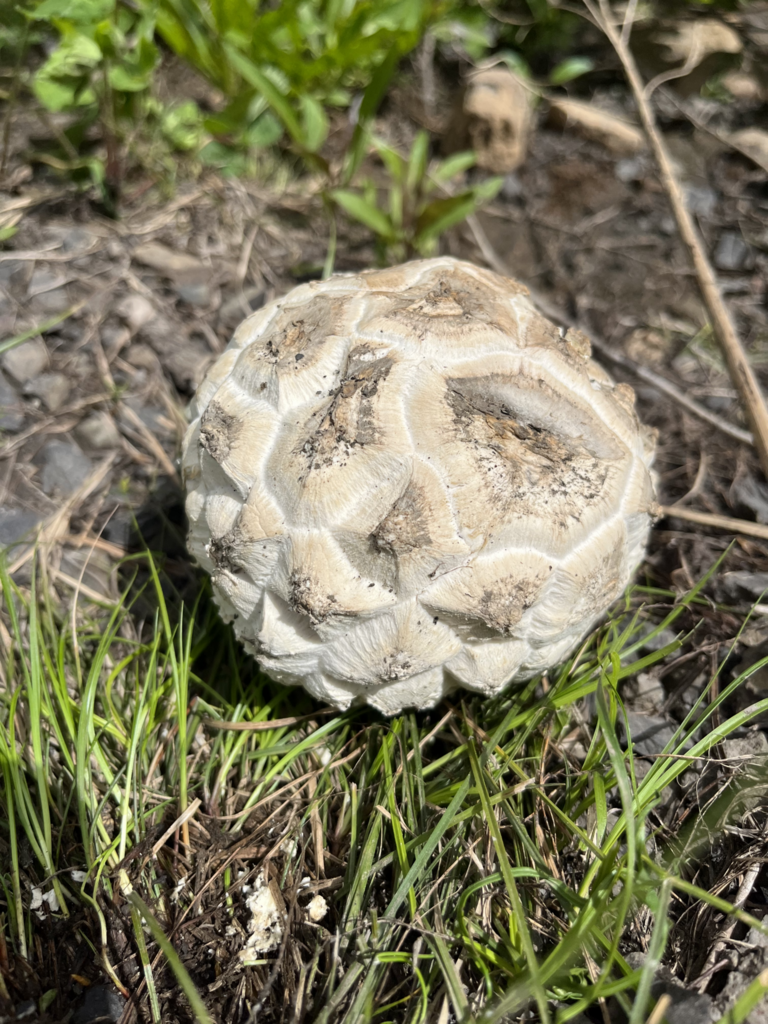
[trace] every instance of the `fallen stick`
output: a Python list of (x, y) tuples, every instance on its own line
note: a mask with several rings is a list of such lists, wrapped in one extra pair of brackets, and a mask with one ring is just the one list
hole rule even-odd
[(690, 253), (703, 298), (711, 319), (715, 336), (721, 348), (732, 380), (742, 399), (753, 434), (763, 473), (768, 479), (768, 411), (757, 380), (720, 292), (715, 275), (686, 204), (665, 144), (657, 128), (643, 83), (628, 44), (628, 26), (618, 29), (608, 0), (598, 0), (599, 9), (592, 0), (582, 0), (595, 23), (608, 38), (621, 63), (633, 93), (643, 127), (649, 139), (659, 170), (662, 183), (672, 206), (681, 236)]
[(676, 505), (668, 506), (658, 506), (660, 517), (672, 517), (702, 525), (724, 530), (732, 533), (753, 536), (761, 539), (768, 540), (768, 525), (717, 514), (701, 512)]

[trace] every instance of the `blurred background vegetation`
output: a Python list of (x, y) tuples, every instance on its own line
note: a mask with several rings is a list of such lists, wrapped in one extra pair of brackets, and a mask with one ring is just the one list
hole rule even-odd
[[(532, 87), (575, 87), (622, 76), (604, 41), (584, 17), (580, 0), (561, 4), (548, 0), (24, 0), (0, 5), (0, 99), (5, 100), (0, 148), (0, 188), (8, 162), (9, 143), (19, 105), (38, 119), (42, 130), (30, 133), (28, 160), (94, 191), (106, 213), (117, 214), (121, 197), (133, 182), (149, 175), (159, 188), (171, 193), (180, 178), (197, 178), (207, 165), (229, 176), (320, 175), (327, 210), (342, 209), (375, 232), (382, 252), (392, 258), (432, 252), (437, 235), (495, 193), (501, 182), (431, 199), (414, 185), (425, 175), (445, 194), (452, 177), (471, 165), (471, 158), (430, 172), (428, 138), (414, 143), (414, 152), (389, 155), (372, 135), (373, 120), (393, 90), (412, 80), (429, 93), (436, 68), (442, 81), (459, 82), (468, 69), (492, 58), (531, 80)], [(663, 18), (709, 16), (746, 6), (739, 0), (644, 0), (634, 8), (638, 30)], [(380, 211), (367, 181), (349, 190), (365, 154), (377, 150), (389, 182), (387, 211)], [(421, 128), (430, 128), (436, 112), (422, 109)]]

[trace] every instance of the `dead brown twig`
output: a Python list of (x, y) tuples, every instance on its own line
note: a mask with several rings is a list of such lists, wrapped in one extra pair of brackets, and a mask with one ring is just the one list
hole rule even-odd
[(736, 534), (742, 534), (768, 540), (768, 525), (717, 514), (701, 512), (676, 505), (668, 506), (661, 505), (658, 509), (662, 517), (674, 518), (727, 531)]
[(606, 36), (613, 47), (621, 63), (635, 99), (642, 124), (650, 143), (659, 169), (661, 181), (670, 201), (681, 236), (690, 253), (703, 298), (711, 319), (715, 336), (721, 348), (732, 379), (742, 399), (764, 474), (768, 477), (768, 410), (755, 375), (720, 292), (715, 275), (686, 204), (666, 146), (656, 125), (643, 82), (628, 44), (629, 26), (618, 27), (609, 0), (582, 0), (594, 22)]
[[(723, 928), (720, 932), (710, 951), (703, 969), (694, 985), (700, 992), (704, 992), (709, 984), (712, 975), (717, 969), (720, 955), (725, 949), (734, 929), (739, 922), (734, 916)], [(733, 904), (735, 908), (742, 909), (753, 889), (762, 866), (761, 861), (751, 865), (745, 873)]]

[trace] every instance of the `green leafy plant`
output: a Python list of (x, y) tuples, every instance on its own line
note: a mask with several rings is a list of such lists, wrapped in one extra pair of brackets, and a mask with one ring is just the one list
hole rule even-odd
[(373, 139), (373, 148), (383, 162), (389, 178), (384, 205), (379, 202), (379, 190), (370, 179), (358, 190), (339, 188), (330, 190), (329, 196), (332, 202), (354, 220), (371, 229), (376, 234), (379, 258), (383, 262), (398, 262), (416, 255), (429, 256), (435, 252), (440, 236), (448, 229), (463, 220), (484, 203), (496, 196), (504, 179), (495, 177), (454, 194), (449, 194), (448, 185), (475, 164), (475, 155), (470, 152), (459, 153), (429, 166), (429, 135), (423, 130), (417, 135), (407, 159), (380, 139)]
[[(329, 128), (328, 108), (348, 106), (355, 90), (364, 90), (383, 67), (393, 64), (417, 45), (434, 8), (435, 0), (288, 0), (269, 7), (258, 0), (210, 3), (203, 0), (158, 0), (157, 31), (175, 53), (198, 71), (227, 98), (223, 109), (206, 120), (206, 127), (218, 145), (206, 154), (214, 163), (221, 158), (221, 148), (265, 147), (274, 144), (285, 131), (302, 155), (311, 163), (325, 141)], [(154, 10), (154, 0), (141, 0), (144, 11)]]
[[(139, 11), (111, 0), (43, 0), (25, 13), (31, 21), (51, 27), (58, 33), (58, 45), (33, 76), (32, 89), (43, 107), (51, 113), (68, 112), (76, 115), (73, 124), (62, 141), (72, 168), (78, 164), (88, 169), (95, 180), (117, 189), (122, 176), (121, 150), (126, 124), (141, 121), (143, 105), (160, 55), (154, 41), (154, 6), (148, 5)], [(99, 120), (106, 148), (106, 162), (78, 151), (86, 129)]]

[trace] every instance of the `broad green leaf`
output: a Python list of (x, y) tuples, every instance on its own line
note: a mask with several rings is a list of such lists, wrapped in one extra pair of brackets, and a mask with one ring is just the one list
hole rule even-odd
[(396, 229), (402, 228), (403, 222), (403, 190), (399, 185), (390, 186), (389, 197), (389, 202), (390, 216), (392, 224)]
[(460, 222), (499, 191), (503, 178), (494, 178), (471, 190), (450, 198), (434, 200), (427, 205), (418, 218), (415, 235), (415, 241), (419, 246), (432, 241), (449, 228)]
[(474, 166), (476, 162), (476, 154), (472, 151), (467, 151), (454, 154), (441, 162), (430, 171), (430, 175), (433, 180), (439, 183), (446, 183), (459, 174), (464, 172)]
[(139, 92), (148, 88), (151, 83), (151, 72), (145, 73), (139, 73), (125, 65), (116, 65), (109, 68), (108, 77), (110, 87), (119, 92)]
[(455, 10), (450, 19), (439, 20), (431, 29), (438, 41), (449, 44), (457, 50), (463, 50), (472, 61), (480, 61), (495, 43), (495, 35), (489, 19), (484, 10), (477, 8), (473, 10), (467, 6)]
[(574, 56), (566, 59), (557, 65), (549, 75), (549, 82), (553, 85), (562, 85), (590, 71), (594, 68), (594, 63), (590, 58)]
[(244, 132), (243, 137), (248, 146), (256, 149), (265, 148), (275, 144), (283, 134), (283, 127), (274, 115), (269, 112), (265, 112)]
[(232, 45), (225, 42), (223, 46), (230, 61), (245, 80), (251, 84), (262, 94), (281, 120), (289, 134), (298, 145), (304, 145), (302, 128), (290, 103), (269, 78), (246, 57)]
[(56, 19), (66, 20), (71, 23), (79, 25), (98, 23), (110, 17), (114, 10), (116, 0), (44, 0), (37, 7), (26, 13), (31, 19), (42, 21), (50, 21)]
[(434, 200), (427, 205), (418, 218), (414, 235), (414, 244), (420, 249), (434, 241), (447, 229), (463, 220), (478, 207), (474, 192), (466, 192), (453, 197)]
[(368, 227), (384, 240), (389, 241), (394, 239), (394, 233), (390, 221), (382, 211), (372, 204), (368, 202), (356, 193), (341, 189), (335, 189), (330, 192), (332, 199), (354, 219)]
[(37, 75), (33, 82), (33, 89), (36, 96), (45, 108), (52, 112), (63, 111), (76, 105), (76, 86), (70, 85), (41, 77)]
[(418, 132), (414, 141), (408, 163), (406, 179), (406, 190), (408, 194), (413, 194), (420, 188), (425, 176), (429, 147), (429, 134), (424, 130)]
[(94, 40), (85, 35), (77, 33), (66, 37), (57, 48), (38, 72), (36, 78), (74, 78), (90, 70), (98, 65), (102, 58), (102, 51)]
[(472, 189), (478, 206), (495, 198), (504, 183), (504, 178), (501, 176), (496, 176), (488, 179), (484, 182), (476, 186)]
[(374, 148), (382, 160), (394, 181), (400, 184), (404, 183), (407, 166), (406, 162), (400, 154), (381, 140), (375, 139), (373, 142)]
[(499, 52), (494, 55), (495, 59), (504, 63), (515, 74), (522, 78), (529, 79), (531, 76), (530, 68), (524, 58), (517, 51), (505, 50)]
[(143, 72), (150, 72), (154, 69), (159, 59), (159, 50), (152, 40), (144, 37), (140, 37), (136, 53), (136, 60), (138, 69)]
[(212, 0), (210, 6), (211, 14), (219, 32), (223, 35), (235, 30), (246, 31), (249, 25), (253, 25), (254, 17), (254, 3), (241, 0)]
[(372, 76), (363, 96), (358, 113), (357, 123), (346, 155), (342, 181), (348, 183), (358, 168), (365, 154), (368, 137), (368, 126), (383, 98), (400, 61), (400, 53), (396, 47), (392, 47)]
[(190, 100), (165, 110), (161, 125), (162, 132), (171, 144), (177, 149), (184, 151), (192, 150), (200, 144), (202, 132), (202, 113), (194, 101)]
[(328, 131), (328, 119), (322, 106), (314, 97), (306, 95), (301, 98), (302, 123), (304, 135), (303, 146), (310, 152), (317, 152), (325, 141)]

